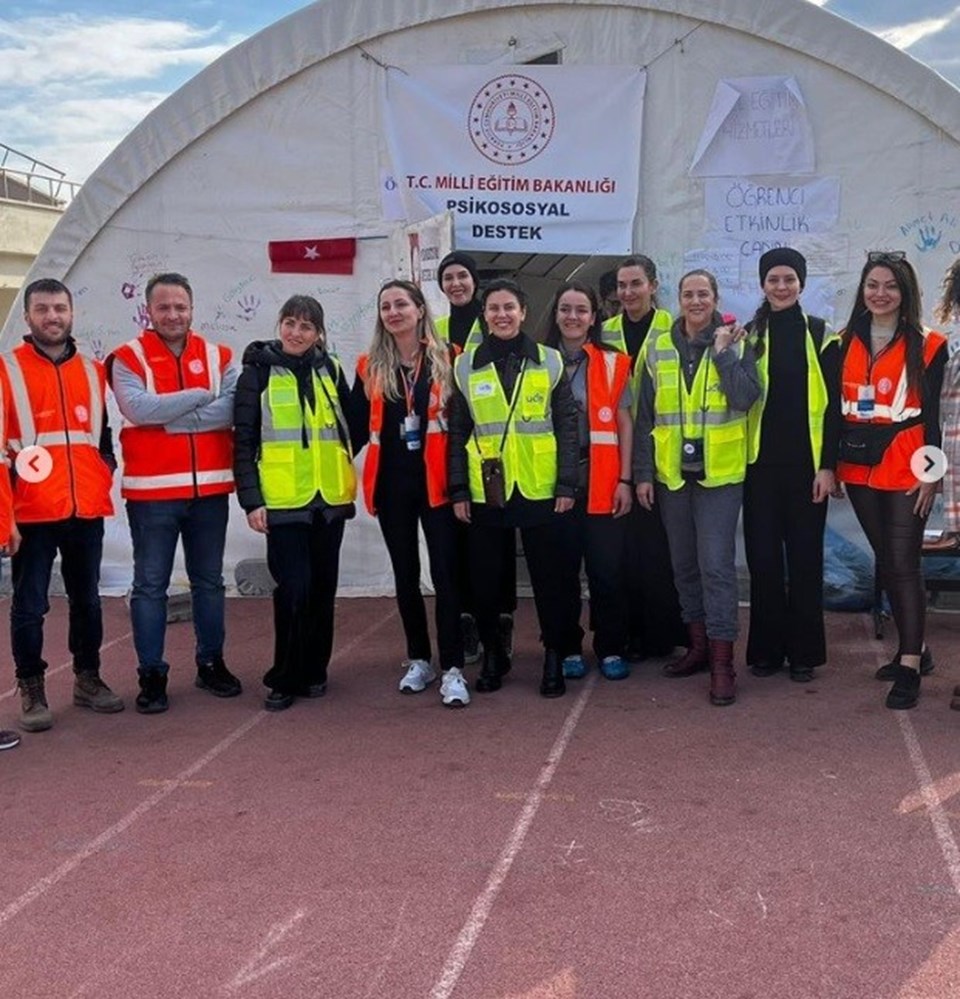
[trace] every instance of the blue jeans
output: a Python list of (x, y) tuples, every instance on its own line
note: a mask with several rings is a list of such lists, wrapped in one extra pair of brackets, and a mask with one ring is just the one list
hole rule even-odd
[(196, 645), (196, 664), (208, 664), (223, 657), (225, 594), (222, 572), (228, 513), (228, 498), (226, 494), (188, 500), (128, 500), (126, 506), (134, 553), (134, 577), (131, 601), (131, 619), (139, 672), (167, 672), (169, 668), (163, 657), (167, 614), (167, 595), (178, 539), (182, 538), (185, 565), (190, 585)]
[(104, 526), (102, 518), (83, 519), (70, 518), (62, 521), (19, 524), (22, 540), (19, 550), (12, 560), (11, 642), (17, 677), (22, 679), (43, 674), (47, 664), (42, 659), (44, 617), (49, 610), (48, 593), (53, 562), (59, 550), (61, 557), (61, 572), (69, 604), (68, 644), (75, 672), (99, 670), (103, 631), (99, 584)]

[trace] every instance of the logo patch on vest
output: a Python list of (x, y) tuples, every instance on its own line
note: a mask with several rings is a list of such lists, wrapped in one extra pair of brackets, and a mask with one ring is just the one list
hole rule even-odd
[(892, 382), (888, 377), (883, 377), (878, 382), (877, 387), (879, 392), (884, 395), (888, 394), (892, 389)]
[(472, 395), (475, 398), (485, 398), (493, 395), (495, 391), (495, 386), (490, 382), (481, 382), (473, 386)]
[(197, 375), (202, 374), (204, 370), (203, 362), (198, 357), (189, 362), (188, 367), (189, 370), (192, 374)]
[(538, 392), (532, 395), (526, 395), (524, 400), (527, 405), (534, 406), (538, 406), (543, 404), (545, 399), (543, 393)]
[(613, 421), (613, 412), (610, 407), (604, 406), (599, 409), (598, 416), (599, 421), (605, 423), (609, 423)]
[(79, 423), (87, 423), (89, 415), (87, 408), (81, 404), (75, 405), (75, 416)]

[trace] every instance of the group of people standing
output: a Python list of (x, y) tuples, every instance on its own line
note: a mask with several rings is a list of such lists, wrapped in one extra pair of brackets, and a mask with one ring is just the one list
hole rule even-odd
[[(899, 654), (877, 674), (890, 681), (889, 708), (913, 707), (933, 659), (923, 643), (922, 537), (937, 483), (920, 482), (910, 463), (918, 447), (941, 444), (940, 402), (947, 338), (922, 327), (917, 277), (902, 253), (869, 253), (850, 316), (840, 335), (800, 306), (807, 262), (797, 250), (778, 247), (760, 258), (761, 304), (746, 325), (721, 314), (717, 279), (699, 268), (680, 278), (676, 319), (659, 305), (657, 267), (644, 255), (626, 258), (615, 271), (620, 312), (606, 318), (593, 288), (572, 280), (558, 287), (541, 338), (529, 335), (524, 290), (510, 279), (481, 284), (474, 259), (454, 251), (437, 268), (451, 314), (435, 321), (417, 284), (390, 279), (379, 290), (374, 334), (350, 385), (339, 361), (327, 352), (324, 308), (312, 296), (294, 295), (281, 308), (275, 337), (247, 345), (239, 372), (227, 348), (207, 342), (192, 329), (192, 289), (182, 274), (157, 275), (145, 289), (150, 328), (99, 363), (78, 353), (71, 334), (72, 299), (60, 281), (34, 281), (23, 296), (29, 336), (0, 363), (0, 385), (13, 487), (0, 472), (0, 530), (13, 556), (12, 642), (22, 705), (20, 727), (36, 732), (52, 725), (43, 679), (42, 627), (53, 560), (59, 550), (69, 603), (75, 703), (108, 713), (124, 706), (100, 677), (99, 563), (115, 463), (103, 394), (110, 383), (124, 418), (122, 486), (135, 553), (131, 609), (143, 714), (166, 710), (165, 599), (177, 542), (182, 538), (193, 603), (198, 687), (234, 697), (242, 687), (223, 662), (223, 561), (228, 495), (235, 487), (250, 528), (265, 535), (273, 581), (274, 657), (264, 676), (269, 711), (324, 694), (332, 648), (340, 547), (358, 490), (353, 457), (365, 447), (360, 489), (388, 550), (407, 647), (399, 690), (416, 694), (440, 679), (441, 702), (455, 708), (470, 703), (464, 664), (480, 660), (474, 690), (496, 692), (511, 668), (517, 532), (529, 570), (544, 653), (540, 693), (554, 698), (587, 672), (581, 625), (581, 568), (589, 583), (593, 651), (604, 678), (624, 680), (633, 662), (686, 648), (662, 670), (677, 679), (709, 671), (712, 704), (735, 702), (734, 643), (738, 633), (734, 535), (742, 509), (751, 601), (746, 660), (752, 673), (807, 682), (826, 660), (822, 599), (826, 502), (845, 488), (874, 552), (900, 637)], [(419, 530), (423, 529), (435, 593), (436, 660), (420, 588)], [(952, 317), (960, 297), (960, 272), (946, 282), (940, 317)], [(943, 544), (960, 536), (955, 514)]]

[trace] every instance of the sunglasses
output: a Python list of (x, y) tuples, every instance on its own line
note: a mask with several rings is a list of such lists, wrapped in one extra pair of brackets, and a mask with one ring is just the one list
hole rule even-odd
[(888, 262), (899, 263), (906, 259), (906, 251), (868, 251), (867, 256), (868, 263), (881, 263)]

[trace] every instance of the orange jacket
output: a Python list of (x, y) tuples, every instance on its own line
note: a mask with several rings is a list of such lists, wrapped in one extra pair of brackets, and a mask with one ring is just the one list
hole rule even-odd
[[(437, 507), (449, 502), (447, 483), (447, 453), (448, 439), (446, 415), (441, 404), (442, 386), (436, 381), (432, 381), (428, 400), (427, 425), (424, 437), (424, 458), (428, 501), (431, 507)], [(371, 389), (366, 381), (368, 356), (364, 354), (357, 359), (357, 374), (364, 382), (365, 391), (370, 402), (369, 438), (363, 471), (363, 491), (366, 508), (371, 515), (377, 514), (374, 501), (380, 458), (380, 436), (383, 424), (384, 403), (382, 393), (371, 394)]]
[(13, 488), (14, 515), (17, 522), (31, 523), (64, 520), (74, 516), (89, 519), (113, 515), (111, 495), (112, 471), (99, 452), (104, 416), (105, 376), (101, 363), (76, 354), (57, 364), (29, 343), (22, 343), (0, 361), (0, 379), (6, 412), (7, 455), (14, 464), (21, 451), (30, 446), (40, 446), (50, 454), (50, 473), (40, 481), (31, 481), (22, 474), (15, 477)]
[[(859, 336), (852, 336), (846, 351), (842, 367), (841, 406), (845, 425), (860, 426), (866, 425), (886, 426), (922, 417), (922, 400), (918, 391), (908, 387), (906, 373), (906, 339), (899, 335), (872, 362), (868, 347)], [(917, 480), (910, 467), (911, 458), (915, 451), (925, 444), (924, 425), (920, 423), (907, 427), (895, 436), (887, 448), (880, 463), (872, 466), (838, 461), (837, 476), (843, 482), (885, 490), (905, 490), (914, 486)], [(872, 384), (874, 393), (873, 415), (868, 419), (859, 419), (856, 414), (860, 387)], [(941, 333), (930, 331), (924, 337), (923, 362), (927, 367), (946, 340)]]
[(616, 417), (621, 397), (631, 377), (631, 360), (628, 355), (617, 351), (601, 349), (587, 342), (583, 347), (587, 355), (587, 411), (590, 437), (587, 512), (591, 514), (612, 514), (613, 498), (621, 476), (620, 445)]
[[(189, 499), (233, 492), (234, 486), (232, 467), (232, 429), (226, 429), (189, 433), (167, 433), (162, 425), (136, 425), (126, 421), (120, 433), (123, 460), (122, 497), (132, 500)], [(182, 353), (177, 357), (154, 331), (148, 329), (139, 337), (117, 348), (111, 355), (140, 377), (150, 392), (161, 394), (192, 388), (207, 389), (217, 394), (223, 374), (232, 357), (229, 348), (209, 343), (190, 330)]]

